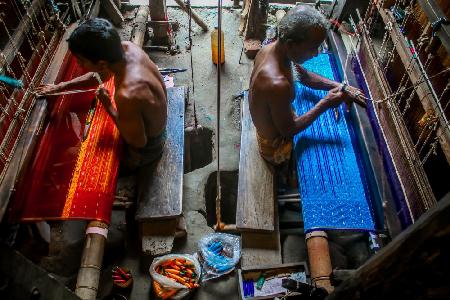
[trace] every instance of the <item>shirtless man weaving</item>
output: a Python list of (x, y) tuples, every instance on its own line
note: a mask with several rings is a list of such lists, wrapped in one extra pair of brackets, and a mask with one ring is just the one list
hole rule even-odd
[(348, 86), (344, 89), (341, 83), (333, 81), (311, 72), (299, 66), (300, 82), (314, 89), (329, 90), (328, 94), (316, 104), (311, 110), (300, 116), (296, 116), (292, 109), (291, 104), (295, 96), (293, 77), (291, 63), (301, 64), (307, 60), (317, 55), (319, 47), (326, 37), (327, 27), (327, 22), (321, 13), (309, 6), (301, 5), (290, 10), (280, 22), (278, 29), (279, 39), (262, 49), (256, 57), (250, 83), (249, 100), (250, 112), (256, 129), (260, 154), (265, 160), (274, 165), (278, 165), (289, 159), (292, 148), (292, 136), (305, 129), (324, 112), (328, 109), (338, 107), (344, 100), (348, 105), (353, 101), (365, 106), (362, 92), (356, 88)]
[(130, 42), (121, 42), (119, 35), (110, 22), (104, 19), (96, 18), (84, 22), (74, 30), (67, 41), (71, 53), (76, 57), (79, 65), (90, 72), (69, 81), (53, 84), (43, 85), (37, 88), (35, 92), (42, 95), (49, 94), (75, 89), (95, 87), (99, 84), (96, 73), (100, 75), (102, 82), (114, 77), (116, 110), (112, 105), (111, 98), (107, 90), (101, 87), (97, 89), (96, 95), (108, 113), (114, 121), (122, 137), (127, 145), (124, 158), (126, 167), (133, 170), (141, 166), (152, 162), (159, 158), (162, 152), (165, 140), (165, 131), (167, 119), (167, 92), (162, 78), (157, 67), (140, 47)]

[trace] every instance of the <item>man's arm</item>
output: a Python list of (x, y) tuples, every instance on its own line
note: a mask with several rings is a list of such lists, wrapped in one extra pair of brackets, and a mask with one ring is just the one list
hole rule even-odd
[(291, 107), (291, 97), (292, 99), (290, 84), (286, 83), (277, 84), (273, 91), (275, 95), (274, 100), (269, 102), (269, 107), (274, 125), (282, 135), (286, 137), (291, 137), (309, 126), (324, 112), (329, 108), (338, 106), (343, 100), (343, 93), (337, 88), (333, 89), (311, 109), (307, 112), (300, 116), (295, 116)]
[[(324, 90), (330, 90), (335, 88), (342, 87), (341, 83), (331, 80), (313, 72), (308, 71), (303, 67), (299, 65), (295, 65), (296, 69), (300, 76), (300, 81), (305, 85), (313, 89)], [(347, 97), (348, 101), (346, 101), (348, 108), (351, 102), (355, 102), (364, 107), (366, 106), (365, 98), (362, 91), (352, 86), (346, 85), (346, 87), (343, 91)]]
[[(60, 92), (67, 90), (76, 89), (82, 89), (98, 87), (99, 83), (94, 72), (89, 72), (87, 73), (68, 81), (57, 83), (59, 84), (45, 84), (41, 85), (34, 90), (35, 94), (42, 95)], [(103, 74), (99, 73), (102, 82), (106, 81), (112, 76), (109, 74)]]
[(300, 65), (296, 65), (295, 67), (300, 76), (300, 81), (305, 85), (313, 89), (323, 90), (327, 90), (327, 91), (340, 86), (341, 84), (338, 82), (334, 81), (315, 73), (309, 71)]
[(137, 148), (141, 148), (145, 146), (147, 142), (146, 134), (142, 116), (141, 117), (140, 100), (139, 95), (131, 95), (131, 97), (126, 95), (116, 95), (116, 103), (118, 107), (117, 111), (112, 104), (110, 94), (105, 88), (100, 88), (97, 92), (97, 96), (108, 113), (114, 121), (122, 137), (123, 137), (127, 144)]

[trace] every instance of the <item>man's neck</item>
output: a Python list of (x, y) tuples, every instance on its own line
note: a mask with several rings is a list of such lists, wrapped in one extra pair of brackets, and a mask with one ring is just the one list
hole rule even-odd
[(290, 60), (287, 55), (285, 45), (278, 40), (274, 42), (273, 49), (274, 53), (277, 58), (278, 61), (285, 67), (291, 68), (290, 67)]
[(112, 73), (116, 79), (121, 78), (124, 76), (126, 68), (126, 60), (125, 57), (122, 61), (115, 63), (109, 65), (109, 69)]

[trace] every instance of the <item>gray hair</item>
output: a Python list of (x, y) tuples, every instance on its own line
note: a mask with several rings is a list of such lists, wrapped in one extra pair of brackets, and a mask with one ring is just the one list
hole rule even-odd
[(311, 6), (307, 5), (298, 5), (290, 10), (281, 20), (278, 26), (278, 37), (281, 42), (302, 42), (308, 39), (309, 35), (310, 29), (315, 28), (321, 28), (327, 31), (328, 27), (328, 23), (324, 16), (317, 10)]

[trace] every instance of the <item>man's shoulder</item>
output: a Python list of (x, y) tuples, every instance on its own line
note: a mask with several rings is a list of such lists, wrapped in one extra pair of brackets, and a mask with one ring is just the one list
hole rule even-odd
[(126, 84), (125, 86), (121, 87), (117, 90), (116, 91), (115, 95), (116, 99), (123, 101), (134, 101), (145, 98), (148, 98), (148, 93), (152, 92), (148, 89), (148, 88), (145, 82), (137, 81), (133, 82), (131, 82)]
[(255, 77), (252, 83), (252, 89), (264, 93), (270, 93), (277, 92), (275, 93), (284, 92), (288, 92), (292, 89), (291, 84), (287, 78), (283, 75), (275, 75), (268, 72), (260, 72), (257, 77)]

